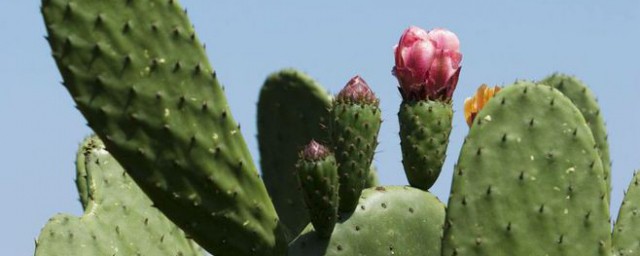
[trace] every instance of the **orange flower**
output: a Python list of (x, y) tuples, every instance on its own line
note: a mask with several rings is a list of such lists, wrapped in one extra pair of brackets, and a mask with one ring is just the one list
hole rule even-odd
[(487, 84), (482, 84), (478, 89), (476, 93), (473, 97), (467, 98), (464, 103), (464, 113), (467, 124), (471, 127), (473, 121), (478, 113), (491, 98), (500, 91), (501, 88), (498, 86), (491, 88), (486, 85)]

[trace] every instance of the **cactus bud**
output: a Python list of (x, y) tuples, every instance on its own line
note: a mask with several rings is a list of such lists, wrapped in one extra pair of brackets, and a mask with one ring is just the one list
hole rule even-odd
[(301, 153), (302, 154), (301, 158), (305, 160), (311, 161), (315, 161), (320, 160), (326, 157), (330, 153), (328, 149), (326, 147), (319, 143), (314, 140), (311, 140), (309, 144), (307, 144)]
[(494, 88), (489, 88), (486, 84), (482, 84), (477, 90), (476, 95), (473, 96), (466, 99), (464, 103), (464, 114), (467, 124), (471, 127), (473, 121), (478, 113), (491, 98), (495, 96), (495, 94), (499, 92), (501, 88), (498, 86), (492, 87)]
[(378, 105), (379, 101), (364, 79), (359, 76), (354, 76), (356, 77), (351, 78), (342, 90), (338, 94), (336, 97), (336, 101), (341, 102), (361, 103), (374, 105)]
[(336, 161), (338, 165), (340, 202), (339, 212), (351, 212), (356, 208), (361, 192), (365, 187), (365, 181), (369, 172), (377, 144), (377, 138), (381, 123), (381, 112), (379, 106), (379, 101), (365, 81), (360, 76), (356, 76), (351, 79), (335, 98), (330, 112), (329, 133), (330, 131), (332, 149), (335, 154)]
[(461, 66), (462, 55), (459, 51), (459, 40), (455, 34), (445, 29), (437, 29), (427, 32), (419, 27), (411, 26), (402, 35), (399, 42), (395, 47), (395, 65), (392, 72), (397, 79), (400, 85), (399, 89), (404, 100), (416, 101), (419, 100), (433, 100), (450, 101), (457, 84)]
[(298, 178), (304, 197), (305, 203), (309, 211), (310, 219), (315, 229), (321, 237), (326, 238), (330, 237), (338, 218), (339, 194), (339, 189), (340, 185), (339, 180), (336, 160), (333, 154), (324, 146), (312, 140), (303, 150), (300, 154), (300, 158), (296, 165)]

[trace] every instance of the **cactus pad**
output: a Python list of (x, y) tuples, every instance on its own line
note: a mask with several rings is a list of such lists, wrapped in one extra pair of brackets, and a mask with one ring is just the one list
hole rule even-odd
[(382, 255), (440, 255), (440, 248), (445, 209), (443, 204), (434, 196), (427, 192), (407, 186), (388, 186), (363, 189), (357, 208), (352, 214), (342, 214), (343, 220), (337, 224), (329, 240), (320, 238), (310, 226), (295, 240), (290, 245), (289, 255), (296, 256), (349, 255), (365, 255), (369, 256)]
[(449, 137), (452, 127), (452, 119), (453, 113), (451, 103), (423, 100), (421, 101), (408, 101), (401, 104), (399, 114), (401, 146), (403, 160), (402, 161), (407, 178), (411, 186), (425, 190), (429, 189), (436, 181), (440, 173), (445, 160)]
[(102, 140), (108, 149), (160, 210), (207, 250), (217, 255), (272, 255), (282, 253), (286, 248), (284, 233), (278, 223), (278, 217), (258, 174), (238, 126), (231, 114), (221, 87), (189, 20), (177, 0), (132, 0), (112, 1), (90, 0), (77, 1), (65, 0), (43, 0), (42, 5), (50, 46), (66, 87), (90, 126)]
[(612, 243), (614, 255), (619, 256), (623, 256), (638, 255), (640, 252), (640, 173), (636, 172), (627, 190), (613, 230)]
[(464, 143), (454, 174), (448, 206), (442, 256), (490, 255), (609, 255), (611, 249), (609, 215), (601, 162), (590, 130), (579, 111), (570, 100), (557, 90), (550, 87), (526, 82), (519, 82), (500, 91), (478, 114)]
[(331, 142), (338, 165), (338, 172), (340, 179), (340, 212), (350, 212), (355, 209), (362, 190), (368, 178), (371, 165), (378, 142), (377, 137), (382, 122), (379, 101), (364, 80), (358, 76), (352, 78), (335, 98), (331, 110), (330, 130)]
[(309, 222), (309, 216), (307, 212), (302, 194), (299, 189), (295, 168), (299, 153), (308, 142), (312, 139), (324, 144), (328, 142), (328, 132), (326, 128), (331, 97), (324, 89), (308, 76), (298, 71), (287, 69), (269, 75), (260, 93), (258, 105), (258, 139), (261, 156), (260, 160), (263, 178), (281, 221), (288, 230), (291, 239), (295, 238)]
[(601, 113), (599, 105), (593, 92), (582, 82), (575, 77), (561, 74), (553, 74), (539, 82), (553, 87), (557, 89), (570, 99), (573, 103), (581, 112), (593, 134), (602, 162), (606, 181), (608, 188), (608, 198), (611, 190), (611, 165), (609, 149), (607, 138), (608, 137), (603, 116)]
[(370, 168), (368, 175), (367, 179), (366, 177), (364, 188), (369, 188), (379, 186), (380, 183), (379, 180), (377, 168), (373, 165)]
[(334, 155), (324, 146), (313, 141), (303, 150), (296, 166), (298, 177), (313, 226), (320, 236), (325, 237), (330, 236), (338, 217), (338, 196), (339, 182), (337, 170), (337, 164)]
[(101, 141), (94, 137), (86, 139), (78, 153), (77, 166), (78, 180), (83, 180), (79, 193), (85, 193), (84, 201), (85, 214), (81, 218), (64, 214), (57, 215), (51, 219), (43, 229), (36, 243), (36, 256), (61, 255), (69, 256), (102, 255), (178, 255), (189, 256), (202, 255), (194, 244), (186, 238), (183, 232), (154, 207), (148, 198), (125, 172), (115, 159), (105, 150)]

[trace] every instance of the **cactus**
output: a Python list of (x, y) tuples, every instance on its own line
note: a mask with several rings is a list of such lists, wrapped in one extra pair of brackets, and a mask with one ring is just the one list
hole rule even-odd
[(609, 153), (609, 148), (604, 120), (596, 99), (594, 95), (586, 85), (576, 78), (566, 75), (555, 73), (539, 82), (553, 87), (560, 91), (572, 101), (581, 112), (593, 134), (601, 159), (607, 185), (607, 200), (609, 200), (611, 188), (611, 163)]
[[(475, 98), (465, 102), (465, 117), (471, 128), (459, 155), (447, 208), (427, 191), (440, 175), (452, 125), (452, 96), (460, 76), (462, 56), (457, 35), (441, 28), (428, 32), (416, 27), (407, 28), (396, 47), (393, 73), (398, 81), (402, 99), (399, 115), (403, 167), (411, 186), (379, 186), (372, 163), (381, 121), (377, 98), (363, 80), (355, 76), (333, 101), (323, 88), (307, 76), (290, 68), (270, 75), (265, 82), (258, 103), (258, 135), (262, 173), (262, 181), (227, 103), (223, 91), (188, 18), (176, 0), (42, 0), (42, 10), (53, 55), (67, 89), (99, 139), (89, 139), (79, 157), (77, 188), (86, 214), (80, 218), (59, 214), (46, 225), (37, 241), (36, 255), (197, 255), (201, 254), (185, 235), (214, 255), (596, 255), (629, 255), (638, 250), (636, 216), (637, 176), (629, 189), (612, 236), (609, 229), (610, 160), (603, 118), (591, 92), (577, 79), (557, 74), (542, 81), (547, 85), (519, 82), (503, 89), (480, 87)], [(297, 166), (298, 154), (311, 139), (327, 145), (336, 161), (326, 154), (304, 154)]]
[(198, 248), (186, 238), (183, 232), (166, 218), (161, 212), (152, 207), (152, 203), (147, 197), (125, 172), (119, 164), (105, 149), (101, 141), (95, 137), (88, 137), (82, 144), (78, 152), (76, 165), (78, 190), (85, 213), (81, 218), (64, 214), (59, 214), (51, 218), (36, 241), (36, 256), (59, 255), (77, 256), (92, 255), (134, 255), (138, 254), (151, 255), (178, 255), (189, 256), (202, 255)]
[(456, 166), (448, 205), (445, 235), (443, 242), (443, 255), (606, 255), (610, 252), (609, 217), (605, 183), (600, 159), (594, 145), (594, 139), (580, 112), (562, 93), (549, 87), (526, 82), (519, 82), (500, 91), (478, 114), (466, 139)]
[(398, 78), (400, 91), (403, 99), (398, 116), (400, 124), (400, 135), (404, 169), (408, 180), (412, 186), (427, 190), (434, 184), (440, 173), (444, 163), (449, 136), (452, 128), (452, 122), (453, 112), (451, 102), (452, 94), (456, 87), (461, 68), (460, 64), (462, 57), (459, 51), (459, 42), (455, 34), (443, 29), (436, 29), (428, 32), (416, 27), (410, 27), (403, 34), (395, 50), (395, 65), (392, 73)]
[(218, 255), (277, 255), (286, 249), (286, 239), (264, 185), (260, 180), (239, 128), (230, 112), (221, 88), (190, 23), (176, 0), (117, 1), (86, 0), (82, 1), (58, 0), (43, 0), (42, 11), (44, 15), (53, 55), (64, 79), (64, 83), (89, 125), (104, 142), (107, 148), (148, 195), (158, 208), (206, 249)]
[(312, 140), (300, 154), (300, 158), (296, 166), (299, 182), (302, 187), (306, 205), (308, 207), (311, 220), (315, 229), (321, 237), (330, 237), (338, 216), (338, 195), (339, 181), (337, 168), (337, 164), (335, 158), (328, 148)]
[(331, 109), (330, 126), (331, 140), (338, 166), (338, 172), (340, 179), (340, 202), (339, 211), (344, 212), (350, 212), (354, 210), (361, 192), (365, 188), (365, 184), (377, 144), (377, 138), (381, 123), (381, 112), (379, 108), (379, 101), (364, 80), (358, 76), (354, 76), (335, 98)]
[(412, 186), (427, 190), (434, 184), (440, 173), (445, 160), (449, 137), (452, 127), (452, 122), (453, 112), (451, 104), (439, 101), (419, 101), (417, 102), (403, 102), (399, 111), (401, 147), (403, 160), (402, 161), (407, 178), (409, 182)]
[(613, 255), (622, 256), (637, 255), (640, 250), (640, 233), (637, 231), (640, 230), (640, 218), (639, 214), (640, 208), (640, 173), (636, 172), (625, 194), (613, 231), (612, 237)]
[(298, 154), (304, 145), (313, 139), (323, 143), (329, 142), (327, 129), (331, 96), (319, 85), (308, 76), (298, 71), (291, 69), (286, 69), (269, 75), (261, 90), (258, 103), (257, 117), (258, 127), (258, 138), (263, 179), (282, 223), (286, 227), (291, 241), (309, 222), (309, 216), (305, 207), (302, 195), (297, 188), (299, 187), (295, 170), (295, 164), (298, 158)]
[(318, 236), (310, 225), (299, 237), (290, 244), (289, 256), (302, 255), (316, 256), (325, 255), (439, 255), (440, 249), (440, 242), (445, 211), (444, 206), (436, 197), (427, 192), (406, 186), (383, 186), (363, 190), (356, 209), (353, 213), (342, 214), (342, 220), (336, 225), (330, 240), (323, 239)]
[(368, 177), (366, 178), (364, 187), (367, 188), (369, 188), (379, 186), (380, 183), (379, 180), (377, 172), (377, 169), (372, 165), (368, 173)]

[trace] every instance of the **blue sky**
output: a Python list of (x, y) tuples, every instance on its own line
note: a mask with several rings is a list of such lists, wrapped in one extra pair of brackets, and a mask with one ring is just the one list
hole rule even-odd
[[(207, 52), (226, 90), (233, 114), (240, 123), (253, 154), (257, 156), (255, 108), (260, 86), (269, 73), (285, 67), (296, 67), (314, 77), (334, 94), (354, 75), (360, 74), (380, 97), (384, 121), (379, 139), (380, 145), (375, 159), (383, 184), (406, 184), (401, 162), (396, 115), (400, 101), (395, 79), (390, 72), (393, 62), (392, 48), (405, 28), (412, 24), (426, 28), (446, 27), (459, 35), (463, 56), (463, 69), (454, 99), (454, 127), (444, 172), (432, 190), (445, 203), (450, 189), (452, 167), (468, 129), (462, 116), (462, 102), (481, 84), (508, 84), (517, 79), (540, 79), (555, 71), (578, 75), (597, 94), (607, 123), (613, 163), (612, 215), (615, 216), (634, 169), (639, 169), (640, 123), (638, 104), (640, 96), (640, 2), (633, 0), (605, 1), (492, 1), (387, 1), (314, 1), (209, 1), (183, 0), (201, 40), (207, 44)], [(4, 255), (32, 255), (35, 237), (48, 218), (61, 211), (81, 215), (74, 183), (74, 155), (79, 143), (90, 131), (65, 90), (59, 83), (61, 78), (50, 55), (50, 50), (44, 39), (45, 31), (39, 11), (39, 1), (0, 1), (0, 74), (3, 78), (0, 89), (0, 161), (4, 164), (0, 176), (0, 199), (5, 204), (0, 213), (2, 251)]]

